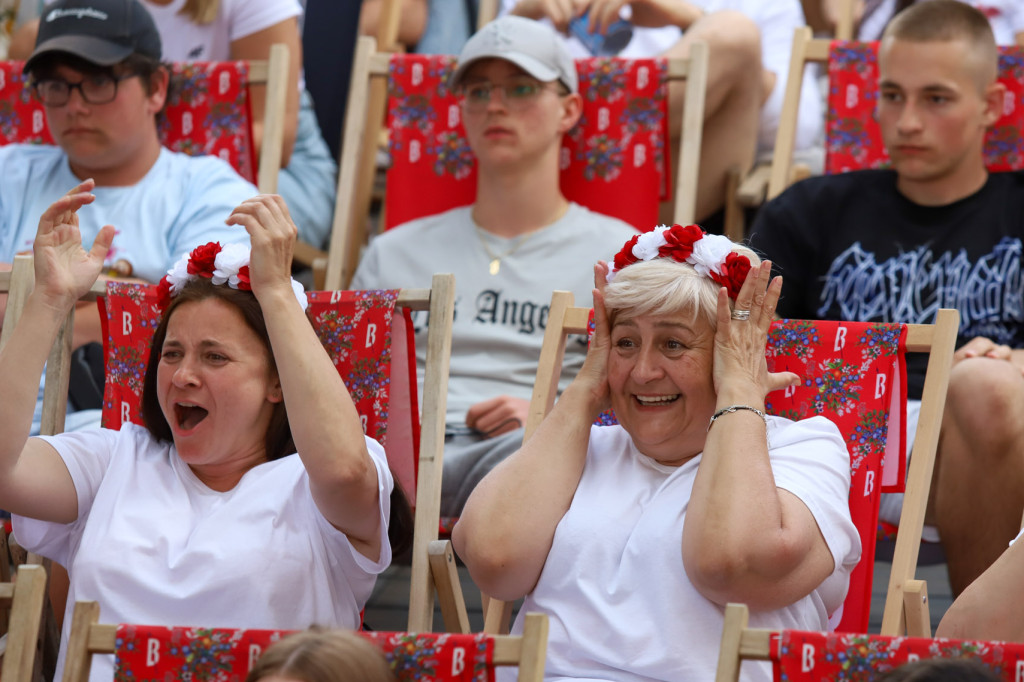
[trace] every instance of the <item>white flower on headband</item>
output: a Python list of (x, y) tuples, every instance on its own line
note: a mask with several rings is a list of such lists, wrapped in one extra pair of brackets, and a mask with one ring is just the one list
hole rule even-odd
[(721, 274), (721, 267), (729, 253), (732, 252), (734, 244), (730, 239), (721, 235), (706, 234), (703, 238), (693, 243), (693, 252), (691, 257), (694, 268), (699, 275), (710, 277), (710, 273)]
[(250, 249), (243, 244), (234, 243), (225, 245), (217, 255), (214, 262), (215, 267), (210, 280), (216, 285), (227, 283), (233, 288), (238, 288), (239, 283), (238, 274), (241, 268), (248, 265), (250, 256)]
[(660, 226), (651, 231), (641, 234), (638, 239), (632, 250), (633, 255), (640, 260), (649, 260), (658, 256), (660, 248), (666, 244), (663, 234), (665, 226)]
[[(158, 297), (161, 307), (166, 308), (170, 298), (178, 295), (189, 281), (200, 278), (209, 278), (214, 285), (226, 284), (233, 289), (251, 291), (249, 276), (250, 248), (242, 244), (230, 244), (223, 246), (216, 242), (210, 242), (197, 248), (181, 257), (158, 284)], [(308, 302), (304, 287), (295, 280), (291, 278), (291, 287), (302, 309), (306, 310)]]

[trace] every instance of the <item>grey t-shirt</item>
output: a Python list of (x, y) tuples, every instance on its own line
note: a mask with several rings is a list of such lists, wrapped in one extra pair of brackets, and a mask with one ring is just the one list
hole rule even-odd
[[(576, 305), (592, 306), (593, 266), (597, 260), (609, 260), (637, 230), (622, 221), (596, 213), (572, 203), (563, 218), (523, 238), (503, 239), (477, 229), (471, 217), (471, 207), (462, 207), (397, 226), (371, 241), (353, 279), (352, 289), (429, 288), (433, 273), (454, 273), (456, 297), (448, 399), (447, 423), (463, 425), (467, 409), (477, 402), (505, 394), (530, 400), (553, 290), (573, 291)], [(586, 342), (578, 339), (568, 343), (563, 370), (562, 389), (582, 365)], [(417, 313), (415, 319), (418, 362), (421, 370), (426, 349), (426, 313)], [(488, 266), (494, 257), (500, 257), (500, 270), (492, 276)]]

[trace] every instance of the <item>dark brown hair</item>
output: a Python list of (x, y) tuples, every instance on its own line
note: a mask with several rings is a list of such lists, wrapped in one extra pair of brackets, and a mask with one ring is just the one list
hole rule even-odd
[(966, 659), (932, 658), (907, 663), (883, 674), (877, 678), (877, 682), (997, 682), (1002, 678), (976, 659)]
[(268, 648), (249, 671), (246, 682), (257, 682), (266, 677), (274, 675), (302, 682), (395, 682), (396, 678), (382, 652), (368, 640), (352, 631), (334, 630), (313, 629), (288, 636)]

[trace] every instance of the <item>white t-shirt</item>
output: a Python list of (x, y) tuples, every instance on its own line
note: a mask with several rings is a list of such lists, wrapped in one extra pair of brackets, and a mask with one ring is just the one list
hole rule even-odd
[(234, 41), (256, 33), (287, 19), (298, 16), (303, 12), (297, 0), (220, 0), (217, 18), (209, 24), (197, 25), (186, 16), (178, 13), (186, 0), (174, 0), (166, 6), (145, 2), (161, 35), (163, 58), (167, 61), (224, 61), (230, 59), (230, 44)]
[[(702, 596), (686, 578), (681, 549), (683, 526), (701, 455), (676, 468), (662, 465), (638, 452), (624, 428), (594, 426), (591, 435), (585, 467), (570, 507), (559, 523), (538, 584), (524, 602), (513, 630), (520, 633), (523, 613), (534, 611), (548, 613), (550, 624), (545, 680), (652, 681), (713, 680), (723, 626), (723, 608)], [(850, 573), (860, 557), (860, 539), (849, 513), (850, 465), (848, 451), (836, 426), (820, 416), (799, 422), (769, 416), (770, 459), (777, 486), (799, 497), (811, 512), (836, 562), (834, 572), (815, 590), (789, 607), (769, 612), (750, 612), (750, 627), (826, 630), (829, 614), (838, 609), (846, 595)], [(768, 664), (744, 667), (744, 680), (771, 680)]]
[[(75, 600), (99, 601), (101, 622), (295, 629), (315, 624), (355, 629), (378, 574), (390, 564), (391, 555), (387, 535), (393, 481), (381, 445), (366, 437), (366, 444), (377, 470), (382, 553), (376, 562), (363, 556), (319, 512), (310, 494), (308, 477), (298, 454), (254, 466), (230, 492), (215, 492), (204, 485), (178, 456), (173, 445), (156, 441), (144, 428), (128, 423), (120, 431), (88, 430), (45, 438), (58, 450), (73, 479), (78, 498), (79, 519), (66, 525), (14, 516), (14, 532), (20, 544), (67, 567), (71, 580), (56, 679), (60, 679)], [(94, 682), (111, 682), (112, 657), (95, 657), (90, 678)]]
[[(743, 13), (757, 24), (761, 32), (762, 63), (764, 68), (775, 73), (776, 80), (774, 88), (762, 106), (758, 146), (759, 155), (773, 152), (786, 87), (794, 30), (806, 24), (799, 0), (689, 0), (707, 12), (733, 10)], [(805, 150), (822, 144), (824, 120), (820, 93), (813, 69), (809, 68), (804, 71), (794, 150)], [(622, 57), (651, 57), (661, 55), (682, 38), (682, 29), (672, 26), (657, 28), (633, 27), (633, 38), (618, 55)], [(576, 37), (569, 36), (564, 39), (570, 52), (576, 58), (591, 56), (586, 47)], [(500, 14), (508, 14), (516, 5), (518, 0), (502, 0)], [(629, 13), (625, 8), (622, 16)]]
[[(998, 45), (1016, 45), (1016, 34), (1024, 31), (1024, 3), (1019, 0), (960, 0), (985, 13), (988, 18)], [(858, 39), (863, 40), (877, 40), (896, 10), (896, 0), (883, 0), (876, 10), (863, 20), (858, 30)]]
[[(464, 424), (467, 409), (479, 401), (506, 394), (530, 400), (553, 290), (573, 291), (577, 306), (590, 306), (595, 262), (610, 259), (637, 231), (628, 224), (573, 203), (561, 219), (522, 238), (505, 239), (483, 232), (474, 224), (470, 207), (462, 207), (397, 226), (372, 240), (353, 278), (352, 289), (429, 287), (434, 272), (454, 273), (457, 284), (447, 407), (448, 424)], [(585, 342), (573, 338), (567, 345), (562, 387), (579, 371), (586, 351)], [(426, 344), (425, 314), (414, 316), (418, 365), (424, 367)], [(489, 275), (490, 254), (502, 256), (498, 275)]]

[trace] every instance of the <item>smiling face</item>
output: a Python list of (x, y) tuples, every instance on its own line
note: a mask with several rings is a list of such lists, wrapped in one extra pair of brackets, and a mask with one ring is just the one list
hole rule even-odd
[(641, 452), (663, 464), (679, 466), (703, 450), (708, 422), (715, 410), (716, 398), (712, 377), (714, 330), (702, 319), (679, 313), (672, 315), (642, 315), (630, 317), (617, 316), (612, 325), (608, 373), (612, 407), (618, 420)]
[(898, 174), (900, 189), (912, 199), (917, 200), (916, 194), (929, 192), (948, 201), (960, 198), (979, 189), (986, 176), (982, 152), (986, 130), (997, 118), (1002, 102), (1002, 90), (990, 81), (991, 65), (981, 64), (966, 39), (926, 42), (886, 38), (881, 45), (879, 55), (880, 90), (877, 112), (883, 140)]
[[(557, 159), (563, 134), (570, 130), (579, 118), (580, 102), (579, 95), (560, 95), (557, 83), (547, 83), (533, 95), (510, 106), (500, 87), (495, 89), (485, 106), (462, 105), (462, 115), (468, 141), (482, 167), (506, 167), (523, 164), (528, 168), (548, 158)], [(532, 78), (516, 65), (503, 59), (489, 58), (472, 63), (459, 83), (464, 88), (485, 83), (501, 86), (514, 84)]]
[(157, 397), (179, 455), (202, 480), (216, 489), (220, 482), (239, 479), (248, 469), (266, 460), (265, 437), (275, 404), (282, 401), (281, 389), (267, 348), (256, 333), (248, 326), (237, 308), (215, 297), (184, 303), (175, 308), (168, 322), (156, 375)]

